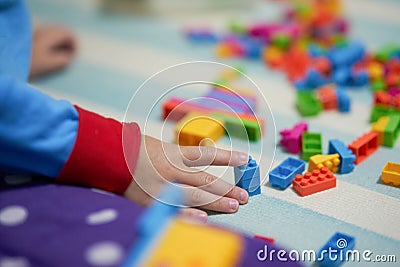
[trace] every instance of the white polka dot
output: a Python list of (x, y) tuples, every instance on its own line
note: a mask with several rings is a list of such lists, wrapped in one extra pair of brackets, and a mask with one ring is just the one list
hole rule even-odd
[(94, 225), (103, 224), (110, 222), (116, 219), (118, 215), (118, 212), (114, 209), (105, 209), (89, 214), (86, 218), (86, 223), (90, 225)]
[(87, 262), (92, 265), (99, 266), (106, 266), (118, 264), (121, 260), (123, 256), (123, 251), (122, 247), (118, 244), (114, 242), (110, 241), (105, 241), (103, 242), (97, 243), (93, 245), (86, 250), (85, 257)]
[(32, 179), (32, 177), (27, 175), (9, 175), (4, 177), (5, 182), (10, 185), (18, 185), (30, 182)]
[(14, 205), (16, 206), (9, 206), (4, 208), (0, 210), (0, 224), (2, 224), (6, 226), (15, 226), (23, 223), (26, 219), (28, 215), (28, 211), (23, 207)]
[(28, 267), (29, 265), (29, 263), (27, 259), (23, 257), (5, 257), (0, 259), (0, 267)]
[(94, 192), (105, 195), (114, 196), (115, 196), (115, 194), (110, 192), (105, 191), (100, 189), (94, 188), (90, 189)]

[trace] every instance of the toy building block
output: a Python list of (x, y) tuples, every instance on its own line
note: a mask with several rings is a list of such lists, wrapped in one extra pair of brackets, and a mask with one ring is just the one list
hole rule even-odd
[(208, 29), (188, 29), (185, 34), (186, 34), (187, 39), (193, 42), (210, 43), (214, 43), (218, 41), (218, 37), (211, 31)]
[(370, 115), (370, 122), (376, 122), (380, 117), (392, 115), (400, 115), (400, 109), (396, 109), (392, 107), (388, 107), (377, 104), (372, 109)]
[(337, 154), (325, 155), (315, 155), (311, 157), (310, 157), (309, 161), (308, 170), (310, 172), (316, 169), (320, 169), (324, 167), (329, 168), (327, 169), (331, 171), (334, 173), (338, 172), (338, 166), (340, 162), (339, 154), (335, 153)]
[(387, 162), (382, 170), (381, 180), (386, 184), (391, 184), (394, 186), (400, 186), (400, 164), (391, 162)]
[(289, 157), (289, 158), (286, 159), (269, 173), (269, 182), (270, 182), (272, 186), (277, 187), (281, 189), (285, 189), (290, 185), (297, 174), (300, 174), (304, 172), (305, 168), (305, 163), (304, 161)]
[(333, 140), (329, 140), (328, 153), (329, 154), (333, 154), (337, 153), (339, 154), (340, 162), (338, 166), (338, 172), (342, 174), (350, 173), (355, 167), (354, 161), (357, 159), (350, 149), (341, 141), (337, 139), (331, 139)]
[(262, 130), (264, 121), (260, 119), (256, 119), (255, 117), (247, 116), (242, 115), (242, 116), (233, 115), (229, 114), (225, 114), (221, 112), (214, 112), (210, 114), (210, 116), (217, 119), (222, 122), (225, 128), (225, 131), (227, 135), (245, 140), (256, 141), (260, 140), (262, 136)]
[(213, 145), (216, 141), (224, 135), (225, 130), (222, 122), (215, 118), (203, 115), (195, 112), (192, 112), (188, 114), (177, 123), (175, 127), (175, 140), (177, 144), (187, 146), (209, 145)]
[(342, 89), (338, 88), (336, 90), (336, 94), (338, 101), (338, 110), (341, 112), (349, 112), (351, 109), (351, 100), (347, 93)]
[(348, 146), (349, 148), (353, 153), (356, 157), (355, 164), (358, 164), (364, 160), (376, 151), (378, 147), (378, 134), (375, 132), (370, 132), (368, 133), (363, 135), (354, 141)]
[(301, 151), (302, 138), (302, 134), (307, 131), (309, 125), (305, 122), (301, 122), (296, 124), (293, 128), (289, 129), (285, 129), (279, 132), (281, 136), (280, 145), (284, 147), (288, 152), (295, 154), (299, 154)]
[(355, 246), (355, 238), (351, 236), (342, 233), (336, 232), (328, 241), (318, 252), (318, 261), (316, 265), (326, 267), (336, 267), (343, 263), (346, 258), (346, 254), (348, 250), (353, 250)]
[(214, 99), (222, 102), (230, 107), (238, 107), (244, 110), (248, 113), (250, 113), (254, 111), (255, 107), (255, 103), (250, 99), (246, 99), (243, 97), (237, 94), (232, 93), (228, 93), (228, 91), (226, 91), (215, 89), (217, 90), (212, 90), (205, 95), (205, 97)]
[(201, 113), (204, 115), (206, 115), (213, 111), (208, 108), (203, 107), (192, 102), (189, 102), (184, 99), (178, 98), (170, 98), (163, 102), (163, 111), (162, 118), (165, 120), (179, 121), (180, 120), (186, 115), (189, 113), (195, 111), (193, 112)]
[(259, 167), (255, 160), (253, 160), (251, 156), (249, 156), (249, 160), (247, 164), (240, 166), (234, 168), (235, 184), (240, 187), (246, 190), (249, 194), (249, 196), (253, 196), (261, 193), (260, 180), (260, 174)]
[(320, 113), (322, 109), (322, 105), (315, 95), (314, 92), (304, 91), (300, 91), (302, 92), (297, 92), (297, 96), (296, 105), (298, 110), (302, 116), (314, 116)]
[(304, 175), (298, 174), (293, 181), (293, 189), (302, 197), (306, 196), (322, 191), (332, 188), (336, 187), (336, 178), (331, 171), (324, 167), (318, 170), (314, 170), (313, 172), (306, 172)]
[(379, 145), (384, 145), (384, 133), (387, 125), (390, 119), (390, 117), (388, 116), (382, 116), (384, 117), (380, 117), (377, 121), (373, 123), (371, 129), (372, 131), (377, 133), (378, 135), (378, 141)]
[(335, 89), (333, 85), (325, 85), (316, 90), (316, 95), (322, 104), (324, 110), (329, 110), (336, 109), (338, 105), (338, 101)]
[(303, 160), (308, 161), (311, 156), (319, 154), (322, 154), (322, 141), (321, 134), (317, 133), (314, 133), (304, 132), (302, 136), (302, 152), (301, 156)]
[(384, 135), (383, 133), (384, 140), (383, 144), (384, 146), (393, 147), (395, 144), (398, 138), (400, 130), (400, 115), (393, 115), (389, 116), (389, 119), (384, 130)]

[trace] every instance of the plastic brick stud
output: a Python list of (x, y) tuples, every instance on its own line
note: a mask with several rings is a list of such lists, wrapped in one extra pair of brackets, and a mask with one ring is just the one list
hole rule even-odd
[(306, 196), (322, 191), (332, 188), (336, 187), (336, 177), (325, 167), (319, 170), (315, 170), (312, 172), (306, 172), (304, 175), (298, 174), (293, 181), (293, 189), (302, 197)]
[(351, 236), (341, 233), (337, 232), (332, 236), (324, 246), (320, 249), (318, 253), (318, 257), (319, 261), (317, 263), (318, 266), (331, 267), (336, 267), (343, 263), (346, 257), (345, 256), (347, 251), (354, 249), (355, 245), (355, 238)]
[(269, 173), (269, 182), (270, 182), (272, 186), (277, 187), (281, 189), (285, 189), (290, 185), (297, 174), (301, 174), (305, 169), (305, 163), (304, 161), (289, 157), (289, 158), (286, 159)]
[(308, 161), (311, 156), (319, 154), (322, 154), (322, 141), (321, 134), (317, 133), (313, 133), (305, 132), (302, 136), (302, 159)]
[(295, 154), (299, 154), (301, 151), (302, 135), (308, 128), (308, 124), (305, 122), (301, 122), (296, 124), (293, 128), (289, 129), (285, 129), (279, 132), (282, 138), (280, 142), (280, 145), (284, 147), (288, 152)]
[(339, 154), (333, 154), (331, 155), (315, 155), (311, 157), (310, 157), (309, 161), (308, 170), (310, 172), (316, 169), (320, 169), (324, 167), (326, 167), (331, 171), (335, 173), (338, 172), (338, 166), (340, 162)]
[(391, 162), (387, 162), (382, 170), (382, 173), (381, 178), (384, 183), (390, 185), (388, 184), (392, 184), (394, 186), (400, 186), (400, 164)]
[(339, 153), (340, 163), (338, 166), (338, 172), (342, 174), (350, 173), (355, 167), (355, 166), (354, 162), (356, 158), (355, 156), (349, 148), (341, 141), (337, 139), (331, 139), (333, 140), (329, 140), (328, 153), (328, 154), (332, 154)]
[(363, 135), (354, 141), (349, 145), (349, 149), (353, 152), (356, 157), (355, 164), (358, 164), (364, 160), (376, 151), (378, 147), (378, 134), (374, 132), (370, 132), (368, 133)]

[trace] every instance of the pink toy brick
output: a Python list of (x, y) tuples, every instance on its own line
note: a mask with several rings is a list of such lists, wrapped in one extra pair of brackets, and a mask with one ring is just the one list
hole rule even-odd
[(302, 135), (308, 128), (308, 124), (305, 122), (301, 122), (296, 124), (293, 128), (289, 129), (285, 129), (279, 132), (282, 138), (280, 142), (281, 146), (282, 146), (289, 152), (295, 154), (299, 154), (301, 151), (301, 145)]

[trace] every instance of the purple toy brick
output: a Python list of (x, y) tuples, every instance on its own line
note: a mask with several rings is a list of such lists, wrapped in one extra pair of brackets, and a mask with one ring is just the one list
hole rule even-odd
[(282, 138), (280, 142), (281, 146), (282, 146), (289, 152), (295, 154), (299, 154), (301, 151), (301, 145), (302, 135), (308, 128), (308, 124), (305, 122), (301, 122), (296, 124), (293, 128), (280, 131), (280, 134)]

